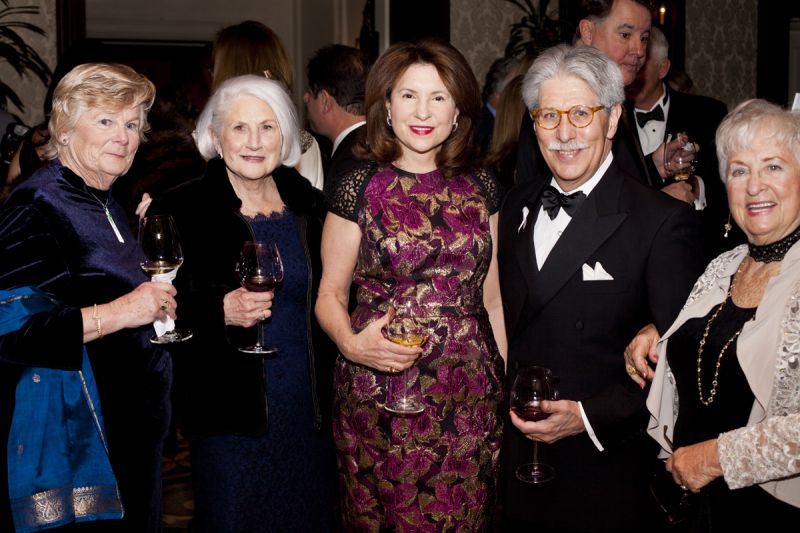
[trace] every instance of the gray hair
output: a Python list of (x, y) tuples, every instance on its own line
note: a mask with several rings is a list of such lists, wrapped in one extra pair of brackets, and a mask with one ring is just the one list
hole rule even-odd
[(592, 46), (560, 44), (545, 50), (536, 58), (525, 76), (522, 89), (522, 95), (528, 109), (533, 110), (539, 106), (540, 90), (543, 82), (562, 76), (576, 77), (585, 82), (597, 97), (600, 104), (604, 106), (606, 113), (610, 113), (612, 107), (623, 102), (625, 98), (623, 79), (618, 65), (600, 51)]
[(282, 84), (258, 75), (244, 75), (231, 78), (222, 83), (212, 95), (198, 119), (196, 130), (196, 143), (202, 156), (207, 160), (217, 155), (210, 130), (220, 138), (225, 117), (233, 102), (242, 95), (252, 96), (264, 102), (272, 109), (276, 116), (281, 135), (281, 164), (292, 167), (298, 163), (301, 155), (300, 135), (297, 123), (297, 114), (294, 106)]
[(800, 111), (792, 111), (786, 110), (777, 105), (762, 99), (750, 99), (741, 103), (724, 118), (717, 130), (716, 135), (717, 156), (719, 163), (719, 173), (723, 182), (727, 182), (727, 173), (730, 156), (737, 151), (744, 149), (751, 145), (756, 138), (767, 139), (771, 140), (771, 144), (786, 147), (793, 155), (797, 163), (800, 164)]
[(650, 31), (647, 52), (647, 59), (653, 58), (659, 60), (663, 59), (668, 57), (669, 49), (669, 44), (665, 36), (661, 30), (655, 26), (653, 26)]

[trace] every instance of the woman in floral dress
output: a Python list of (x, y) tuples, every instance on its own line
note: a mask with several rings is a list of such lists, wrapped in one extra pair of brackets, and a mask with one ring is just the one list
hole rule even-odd
[[(463, 56), (451, 45), (433, 40), (415, 44), (399, 43), (387, 50), (373, 66), (366, 85), (367, 133), (361, 147), (370, 162), (343, 177), (332, 194), (322, 242), (323, 273), (316, 310), (320, 322), (341, 351), (335, 366), (335, 435), (345, 531), (479, 531), (486, 528), (493, 505), (502, 422), (498, 407), (503, 395), (505, 341), (494, 245), (496, 214), (502, 196), (491, 174), (473, 167), (472, 130), (480, 108), (478, 84)], [(387, 341), (382, 331), (395, 313), (390, 301), (397, 295), (412, 296), (427, 318), (429, 338), (421, 347), (406, 347)], [(420, 390), (424, 409), (419, 415), (395, 415), (384, 410), (388, 384), (407, 368), (410, 386)], [(351, 282), (357, 285), (357, 306), (348, 316), (348, 295)]]

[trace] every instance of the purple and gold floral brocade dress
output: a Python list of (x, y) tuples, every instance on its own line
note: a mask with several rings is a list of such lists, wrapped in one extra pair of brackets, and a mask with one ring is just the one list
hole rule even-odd
[(329, 200), (332, 212), (358, 224), (362, 234), (354, 280), (358, 287), (357, 306), (350, 317), (355, 332), (386, 313), (392, 294), (414, 294), (429, 319), (429, 337), (418, 360), (408, 373), (409, 383), (421, 390), (425, 411), (417, 416), (397, 416), (383, 410), (389, 380), (402, 378), (351, 363), (340, 355), (335, 366), (335, 398), (334, 431), (345, 525), (348, 531), (479, 531), (485, 528), (495, 500), (497, 463), (503, 425), (499, 409), (503, 391), (504, 369), (483, 302), (483, 284), (493, 254), (488, 217), (499, 208), (499, 190), (492, 176), (484, 172), (448, 178), (438, 171), (415, 175), (390, 166), (368, 166), (344, 176)]

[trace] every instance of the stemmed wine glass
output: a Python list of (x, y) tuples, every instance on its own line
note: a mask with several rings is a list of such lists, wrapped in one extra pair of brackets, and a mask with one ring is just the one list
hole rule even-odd
[[(139, 241), (144, 256), (139, 265), (152, 281), (171, 283), (183, 261), (183, 254), (177, 229), (173, 218), (169, 215), (154, 215), (144, 217), (141, 221), (139, 228)], [(171, 317), (153, 323), (158, 335), (151, 337), (150, 342), (157, 344), (165, 344), (184, 341), (190, 339), (193, 335), (190, 331), (182, 332), (176, 329), (174, 322)], [(166, 310), (166, 306), (162, 306), (162, 310)]]
[[(394, 299), (392, 304), (395, 309), (395, 315), (385, 328), (385, 335), (392, 342), (405, 346), (421, 346), (428, 340), (428, 332), (423, 318), (418, 311), (416, 301), (411, 298)], [(397, 414), (410, 415), (421, 413), (424, 409), (418, 390), (410, 390), (408, 380), (408, 368), (402, 371), (401, 377), (392, 378), (389, 397), (385, 407), (387, 411)]]
[[(236, 268), (242, 287), (249, 291), (258, 292), (274, 291), (282, 283), (284, 276), (283, 266), (279, 250), (275, 242), (251, 241), (246, 241), (243, 246), (240, 258)], [(272, 354), (278, 351), (276, 347), (266, 347), (264, 342), (263, 325), (263, 320), (259, 320), (256, 325), (257, 331), (257, 340), (255, 345), (240, 347), (239, 351), (246, 353), (263, 355)]]
[[(540, 405), (543, 400), (553, 400), (558, 397), (556, 381), (550, 369), (540, 366), (522, 366), (519, 371), (512, 386), (511, 395), (511, 408), (517, 416), (527, 421), (539, 421), (547, 418), (551, 415), (540, 410)], [(552, 466), (539, 462), (538, 455), (538, 441), (533, 441), (533, 462), (521, 465), (516, 470), (516, 477), (521, 481), (528, 483), (542, 483), (552, 480), (555, 476), (555, 470)]]
[[(695, 171), (696, 160), (698, 149), (697, 144), (690, 139), (684, 132), (676, 136), (676, 138), (686, 139), (682, 146), (671, 154), (668, 154), (668, 150), (664, 149), (664, 167), (667, 174), (677, 181), (685, 181), (689, 179)], [(666, 139), (667, 145), (672, 140), (673, 136), (669, 133)]]

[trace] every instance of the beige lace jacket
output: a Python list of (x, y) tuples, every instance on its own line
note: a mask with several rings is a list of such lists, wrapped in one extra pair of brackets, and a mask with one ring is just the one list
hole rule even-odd
[[(737, 357), (755, 395), (755, 399), (747, 426), (720, 435), (718, 439), (718, 454), (725, 481), (731, 489), (760, 484), (763, 489), (783, 501), (800, 507), (800, 242), (789, 251), (782, 263), (781, 270), (768, 284), (753, 320), (745, 325), (737, 344)], [(658, 346), (659, 361), (647, 404), (652, 416), (647, 430), (666, 452), (669, 448), (663, 436), (663, 426), (671, 438), (679, 400), (665, 354), (669, 336), (688, 319), (704, 316), (725, 298), (732, 277), (748, 251), (744, 245), (721, 255), (711, 262), (692, 290), (683, 309)]]

